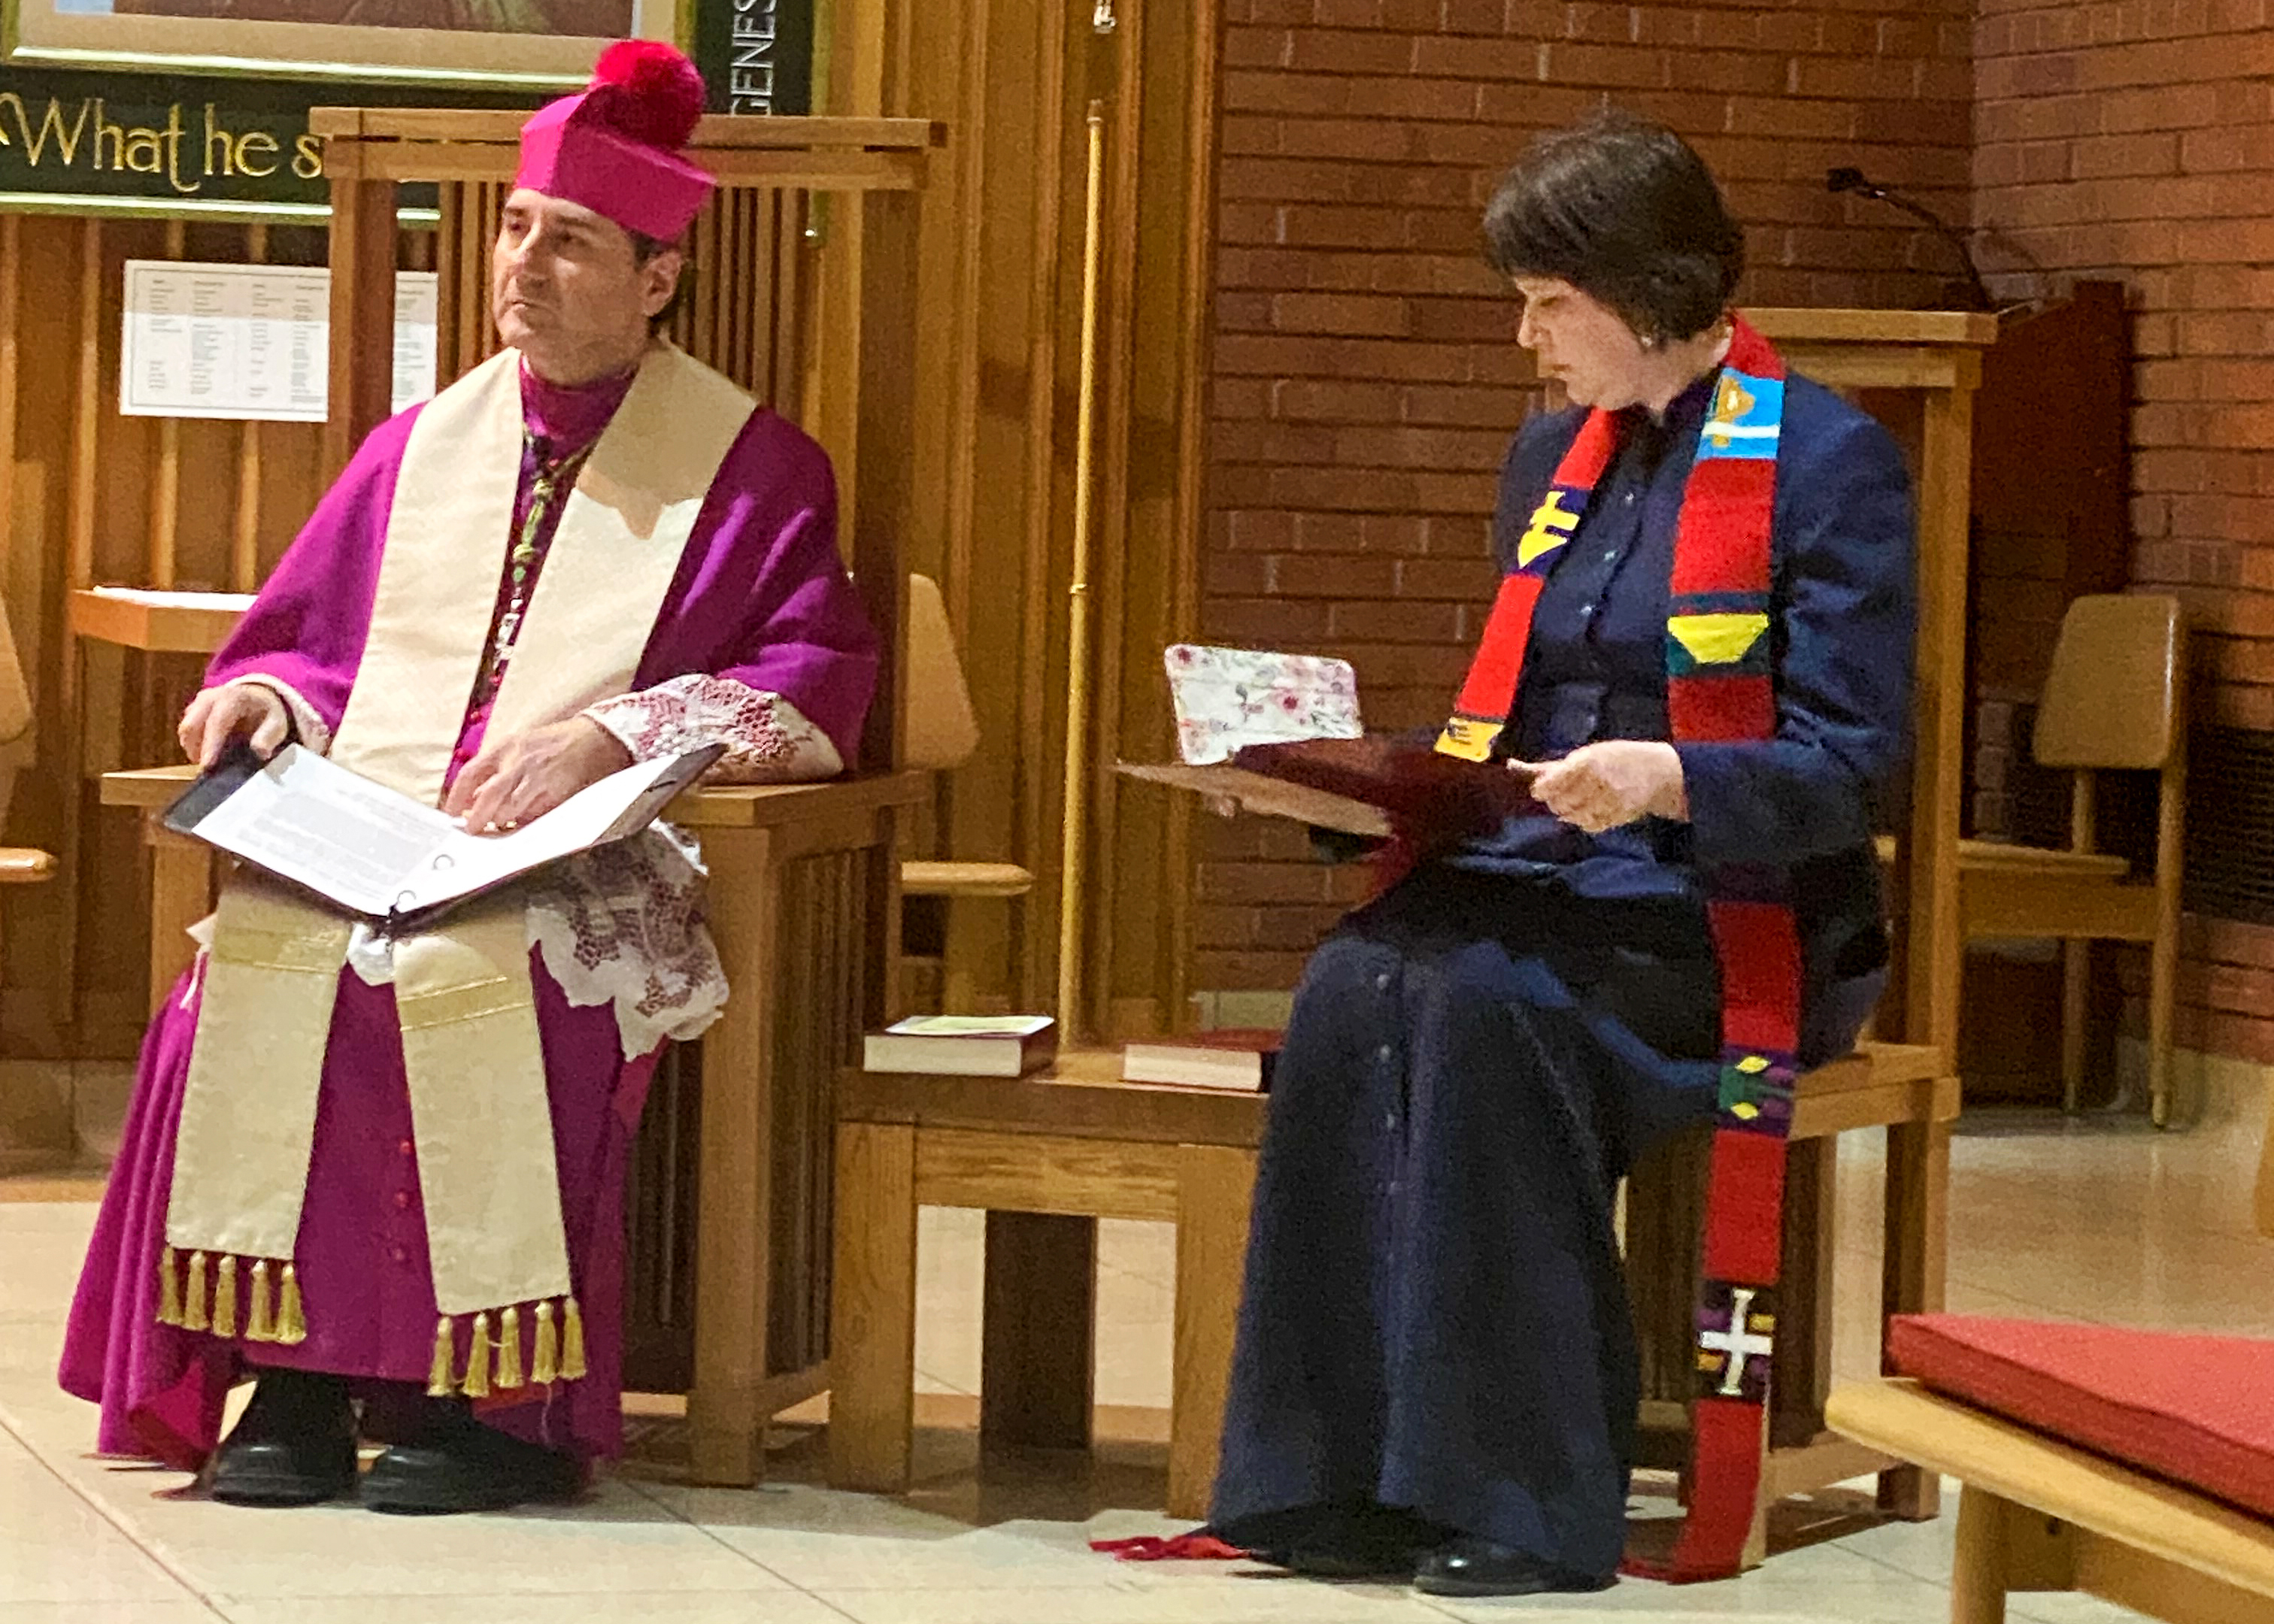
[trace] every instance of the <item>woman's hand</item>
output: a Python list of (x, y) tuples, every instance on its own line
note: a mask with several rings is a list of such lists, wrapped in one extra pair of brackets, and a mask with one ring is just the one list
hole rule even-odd
[(631, 754), (614, 734), (589, 718), (578, 716), (560, 723), (536, 728), (501, 742), (490, 743), (457, 775), (441, 808), (446, 814), (461, 817), (468, 830), (478, 834), (509, 831), (541, 816), (601, 778), (631, 764)]
[(1532, 793), (1552, 814), (1593, 835), (1653, 815), (1686, 822), (1689, 811), (1681, 759), (1671, 743), (1645, 741), (1607, 741), (1585, 745), (1564, 758), (1538, 766)]
[(283, 746), (290, 733), (290, 715), (282, 699), (272, 689), (254, 682), (233, 682), (200, 691), (190, 703), (177, 726), (177, 740), (186, 756), (203, 771), (211, 769), (232, 739), (244, 738), (264, 761)]

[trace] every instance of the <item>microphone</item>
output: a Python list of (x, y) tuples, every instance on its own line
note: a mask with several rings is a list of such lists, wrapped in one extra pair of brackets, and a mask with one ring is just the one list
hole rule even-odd
[(1835, 193), (1852, 192), (1901, 210), (1926, 224), (1955, 250), (1963, 267), (1974, 310), (1992, 312), (1997, 307), (1982, 278), (1965, 236), (1955, 230), (1931, 211), (1887, 187), (1870, 181), (1859, 168), (1836, 165), (1826, 171), (1826, 191)]

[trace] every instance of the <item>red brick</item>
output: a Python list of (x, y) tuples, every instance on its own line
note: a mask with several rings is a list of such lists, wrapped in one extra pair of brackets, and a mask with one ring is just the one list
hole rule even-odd
[(1547, 45), (1539, 78), (1553, 83), (1613, 87), (1645, 87), (1671, 84), (1671, 62), (1667, 52), (1635, 48), (1559, 42)]
[(1269, 385), (1269, 414), (1291, 421), (1318, 422), (1382, 422), (1396, 417), (1407, 393), (1392, 384), (1288, 379)]
[(1305, 28), (1293, 34), (1291, 63), (1303, 71), (1348, 74), (1400, 74), (1418, 67), (1423, 72), (1440, 71), (1418, 57), (1420, 42), (1399, 34)]
[(1345, 428), (1333, 432), (1335, 460), (1345, 465), (1466, 470), (1499, 468), (1508, 435), (1497, 430), (1472, 431), (1442, 427), (1374, 426)]
[(1399, 336), (1412, 331), (1412, 306), (1399, 297), (1345, 293), (1284, 293), (1271, 297), (1269, 302), (1269, 325), (1276, 331), (1382, 336)]
[(1393, 601), (1335, 604), (1329, 610), (1329, 635), (1338, 645), (1345, 640), (1369, 643), (1406, 643), (1433, 644), (1458, 642), (1461, 630), (1460, 607), (1457, 604)]

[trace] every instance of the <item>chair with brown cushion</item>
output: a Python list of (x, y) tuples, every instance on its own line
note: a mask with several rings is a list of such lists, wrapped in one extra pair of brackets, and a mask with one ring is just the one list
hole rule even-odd
[[(2170, 1069), (2180, 909), (2186, 741), (2187, 633), (2180, 604), (2169, 596), (2092, 595), (2074, 599), (2064, 617), (2036, 721), (2032, 752), (2040, 766), (2073, 771), (2070, 848), (2053, 850), (1976, 840), (1961, 843), (1961, 914), (1967, 939), (2059, 937), (2064, 941), (2063, 1078), (2065, 1106), (2074, 1110), (2084, 1072), (2090, 944), (2097, 938), (2150, 944), (2148, 1070), (2152, 1116), (2158, 1127), (2168, 1123), (2171, 1108)], [(2126, 858), (2097, 850), (2097, 772), (2148, 770), (2159, 774), (2157, 850), (2152, 869), (2138, 873)]]

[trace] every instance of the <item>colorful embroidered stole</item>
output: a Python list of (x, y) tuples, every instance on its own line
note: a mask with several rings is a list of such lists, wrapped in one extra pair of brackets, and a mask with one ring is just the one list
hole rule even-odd
[[(1785, 1139), (1790, 1123), (1800, 1011), (1801, 959), (1787, 876), (1781, 870), (1717, 868), (1702, 870), (1722, 989), (1721, 1079), (1706, 1199), (1702, 1275), (1696, 1313), (1698, 1385), (1691, 1409), (1690, 1508), (1669, 1560), (1630, 1568), (1677, 1583), (1736, 1573), (1752, 1523), (1761, 1468), (1781, 1252)], [(1677, 743), (1767, 741), (1776, 727), (1770, 635), (1771, 523), (1785, 377), (1781, 357), (1756, 331), (1738, 318), (1683, 492), (1675, 549), (1666, 643), (1670, 738)], [(1514, 572), (1504, 577), (1478, 652), (1437, 748), (1473, 762), (1490, 759), (1513, 708), (1536, 606), (1547, 575), (1585, 516), (1591, 494), (1618, 446), (1618, 418), (1599, 410), (1589, 414), (1517, 544)]]

